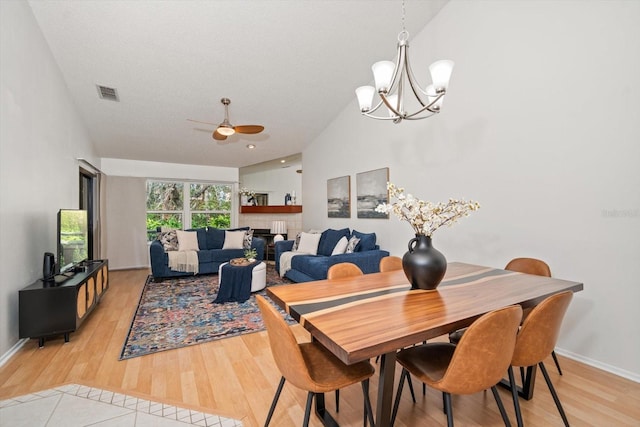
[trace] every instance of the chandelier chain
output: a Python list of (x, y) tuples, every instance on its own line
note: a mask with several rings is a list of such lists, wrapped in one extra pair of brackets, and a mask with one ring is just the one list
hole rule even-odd
[(405, 7), (405, 2), (406, 1), (402, 0), (402, 24), (403, 32), (406, 32), (405, 21), (405, 14), (406, 16)]

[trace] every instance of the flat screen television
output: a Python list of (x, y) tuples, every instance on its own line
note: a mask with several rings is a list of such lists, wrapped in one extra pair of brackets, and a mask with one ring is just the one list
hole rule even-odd
[(86, 210), (70, 209), (61, 209), (58, 213), (58, 264), (60, 272), (64, 272), (76, 264), (87, 259), (88, 249), (88, 216)]

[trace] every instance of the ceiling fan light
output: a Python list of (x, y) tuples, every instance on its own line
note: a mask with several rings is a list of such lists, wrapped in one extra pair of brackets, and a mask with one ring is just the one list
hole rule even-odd
[(230, 126), (224, 125), (220, 125), (222, 126), (218, 127), (217, 132), (222, 135), (227, 136), (233, 135), (235, 132), (234, 128)]

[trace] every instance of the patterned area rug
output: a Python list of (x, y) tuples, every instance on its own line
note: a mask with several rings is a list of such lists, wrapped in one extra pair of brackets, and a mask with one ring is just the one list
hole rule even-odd
[[(218, 289), (218, 274), (167, 279), (154, 283), (152, 276), (148, 277), (119, 360), (141, 356), (158, 352), (264, 330), (264, 324), (255, 297), (256, 293), (266, 297), (265, 290), (255, 293), (244, 303), (231, 302), (222, 304), (214, 304)], [(276, 273), (273, 265), (267, 265), (267, 287), (293, 283), (289, 280), (281, 278)], [(287, 320), (293, 324), (293, 319), (287, 316)]]

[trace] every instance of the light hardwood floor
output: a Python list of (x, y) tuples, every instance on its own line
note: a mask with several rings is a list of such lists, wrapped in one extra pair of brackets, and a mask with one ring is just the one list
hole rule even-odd
[[(272, 357), (265, 331), (122, 361), (118, 358), (147, 274), (147, 270), (110, 271), (110, 288), (100, 304), (66, 345), (61, 337), (47, 341), (43, 348), (38, 348), (37, 340), (31, 340), (0, 369), (0, 400), (68, 383), (76, 383), (116, 391), (243, 420), (246, 426), (259, 426), (263, 424), (280, 377)], [(616, 376), (560, 356), (564, 376), (559, 376), (550, 357), (546, 364), (572, 426), (640, 426), (640, 384)], [(407, 389), (403, 394), (396, 426), (446, 425), (441, 395), (431, 389), (423, 397), (415, 380), (418, 403), (412, 404)], [(453, 396), (453, 406), (456, 425), (503, 426), (491, 392), (468, 396)], [(525, 424), (530, 426), (563, 425), (543, 378), (539, 372), (534, 400), (521, 402)], [(275, 427), (301, 425), (306, 394), (286, 384), (272, 422)], [(340, 412), (335, 418), (343, 425), (357, 426), (362, 424), (362, 397), (359, 385), (342, 390)], [(515, 422), (510, 393), (501, 389), (501, 395), (511, 419)], [(297, 325), (293, 327), (300, 340), (309, 338), (307, 332)], [(377, 379), (374, 375), (370, 389), (374, 406)], [(333, 396), (327, 395), (328, 409), (334, 414)], [(316, 418), (312, 417), (311, 426), (321, 425)]]

